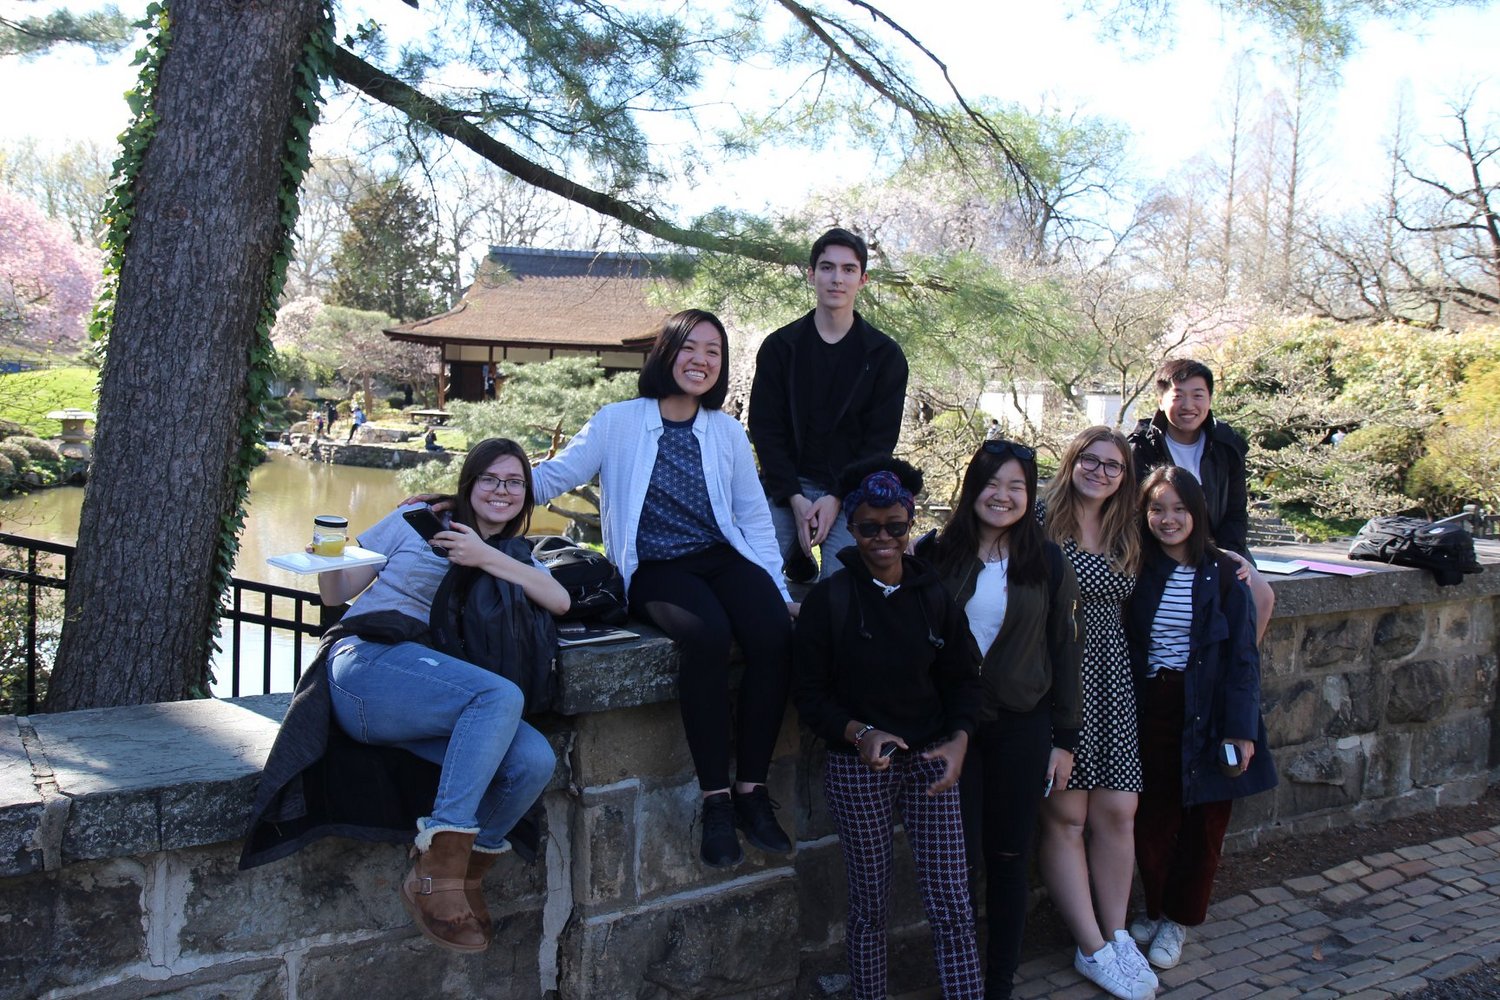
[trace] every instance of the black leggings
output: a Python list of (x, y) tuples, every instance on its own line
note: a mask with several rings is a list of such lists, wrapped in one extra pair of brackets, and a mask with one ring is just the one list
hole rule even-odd
[(705, 791), (729, 787), (730, 694), (728, 665), (731, 635), (740, 645), (746, 665), (739, 691), (736, 780), (764, 784), (787, 702), (790, 679), (789, 647), (791, 626), (786, 606), (769, 574), (725, 544), (704, 551), (670, 560), (642, 562), (633, 575), (628, 596), (632, 611), (643, 615), (677, 643), (680, 664), (678, 694), (687, 740), (701, 788)]

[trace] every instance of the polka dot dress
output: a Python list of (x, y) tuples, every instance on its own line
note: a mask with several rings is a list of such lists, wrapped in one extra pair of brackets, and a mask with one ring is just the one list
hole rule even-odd
[(1116, 572), (1105, 557), (1079, 549), (1071, 538), (1062, 545), (1075, 570), (1085, 621), (1085, 647), (1082, 667), (1083, 723), (1068, 789), (1083, 790), (1098, 788), (1140, 792), (1142, 784), (1136, 710), (1122, 609), (1134, 586), (1134, 577)]

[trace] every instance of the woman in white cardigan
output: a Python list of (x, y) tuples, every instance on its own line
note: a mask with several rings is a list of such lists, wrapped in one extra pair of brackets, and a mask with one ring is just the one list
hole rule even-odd
[[(727, 334), (712, 313), (688, 309), (667, 319), (640, 373), (639, 398), (602, 407), (559, 455), (534, 469), (534, 495), (539, 504), (599, 476), (604, 548), (624, 577), (631, 610), (653, 622), (677, 643), (680, 658), (679, 699), (687, 739), (703, 796), (701, 857), (708, 866), (727, 867), (743, 860), (736, 827), (762, 851), (789, 853), (793, 845), (778, 823), (764, 783), (788, 696), (791, 603), (782, 582), (782, 567), (770, 515), (743, 426), (721, 409), (727, 390)], [(744, 652), (745, 668), (739, 691), (735, 778), (732, 788), (729, 775), (730, 711), (728, 664), (731, 636)]]

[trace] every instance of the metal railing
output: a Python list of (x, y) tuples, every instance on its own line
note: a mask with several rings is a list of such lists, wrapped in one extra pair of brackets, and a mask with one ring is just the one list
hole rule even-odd
[[(259, 639), (260, 692), (273, 690), (273, 672), (290, 639), (291, 685), (301, 678), (304, 658), (303, 639), (318, 639), (341, 615), (344, 608), (325, 608), (316, 593), (232, 577), (227, 606), (221, 609), (220, 619), (228, 626), (221, 631), (220, 642), (227, 643), (229, 697), (240, 696), (245, 648)], [(53, 598), (55, 617), (44, 617), (49, 592), (64, 593), (75, 547), (0, 532), (0, 553), (17, 555), (0, 560), (0, 587), (18, 587), (16, 595), (6, 595), (20, 612), (17, 632), (21, 643), (20, 658), (24, 663), (22, 690), (7, 697), (0, 695), (0, 712), (37, 712), (40, 676), (50, 668), (50, 657), (42, 645), (48, 638), (48, 624), (60, 625), (61, 609)], [(60, 557), (62, 565), (60, 575), (55, 565)]]

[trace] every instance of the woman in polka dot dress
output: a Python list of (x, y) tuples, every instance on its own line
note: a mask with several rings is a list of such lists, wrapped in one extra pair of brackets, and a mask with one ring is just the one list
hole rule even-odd
[(1116, 431), (1099, 425), (1081, 432), (1067, 448), (1058, 472), (1048, 488), (1045, 536), (1062, 547), (1076, 574), (1085, 619), (1085, 645), (1082, 669), (1083, 723), (1071, 777), (1066, 788), (1055, 791), (1043, 804), (1040, 864), (1051, 895), (1076, 941), (1075, 969), (1116, 997), (1150, 997), (1158, 982), (1127, 931), (1125, 922), (1134, 864), (1134, 820), (1142, 779), (1135, 704), (1122, 609), (1133, 588), (1141, 549), (1135, 509), (1136, 481), (1126, 440)]

